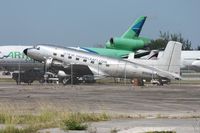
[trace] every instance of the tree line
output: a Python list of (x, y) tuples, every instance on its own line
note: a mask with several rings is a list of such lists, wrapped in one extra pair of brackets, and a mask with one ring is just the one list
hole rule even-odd
[[(158, 39), (152, 40), (149, 46), (150, 51), (151, 50), (154, 49), (164, 49), (166, 46), (169, 40), (170, 41), (177, 41), (182, 43), (183, 44), (182, 49), (183, 50), (193, 50), (191, 41), (187, 39), (185, 39), (183, 38), (181, 33), (174, 33), (164, 32), (160, 31), (160, 34)], [(199, 46), (195, 49), (200, 50), (200, 46)]]

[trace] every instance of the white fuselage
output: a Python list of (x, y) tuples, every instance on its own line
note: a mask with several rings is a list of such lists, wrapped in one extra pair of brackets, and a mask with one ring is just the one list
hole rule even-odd
[(42, 68), (43, 65), (41, 63), (37, 62), (29, 57), (26, 56), (23, 52), (24, 49), (32, 47), (33, 46), (18, 46), (14, 45), (16, 46), (0, 46), (0, 68), (2, 68), (4, 70), (13, 71), (21, 69), (19, 70), (21, 71), (31, 69), (35, 67), (36, 68)]
[(88, 66), (91, 71), (92, 71), (94, 75), (99, 75), (103, 77), (109, 76), (123, 78), (144, 78), (150, 78), (154, 77), (155, 78), (158, 76), (155, 70), (143, 65), (139, 65), (133, 62), (126, 61), (113, 58), (111, 58), (94, 54), (79, 51), (67, 48), (61, 48), (49, 46), (38, 45), (37, 48), (28, 49), (27, 54), (30, 57), (35, 59), (39, 61), (44, 61), (47, 59), (51, 58), (54, 60), (51, 62), (59, 62), (64, 66), (69, 66), (73, 64), (83, 65)]

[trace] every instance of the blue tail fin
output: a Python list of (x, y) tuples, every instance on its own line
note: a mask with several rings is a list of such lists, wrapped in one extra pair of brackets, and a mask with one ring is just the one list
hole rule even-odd
[(146, 16), (142, 16), (140, 17), (135, 21), (131, 27), (129, 27), (129, 28), (122, 36), (122, 38), (127, 38), (132, 39), (130, 38), (138, 37), (139, 36), (143, 26), (145, 22), (147, 17)]

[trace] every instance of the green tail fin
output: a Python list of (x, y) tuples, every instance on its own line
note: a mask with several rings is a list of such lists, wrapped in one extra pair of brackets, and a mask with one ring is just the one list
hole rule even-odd
[(129, 27), (129, 29), (120, 37), (124, 38), (128, 38), (131, 39), (135, 37), (138, 37), (141, 31), (147, 17), (146, 16), (142, 16), (140, 17), (136, 20), (135, 21), (131, 27)]

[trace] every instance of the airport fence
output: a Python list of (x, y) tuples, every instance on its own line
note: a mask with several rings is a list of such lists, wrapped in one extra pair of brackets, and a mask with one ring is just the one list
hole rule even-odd
[[(95, 72), (96, 79), (97, 77), (96, 83), (101, 84), (115, 84), (120, 85), (118, 84), (125, 85), (139, 85), (144, 83), (148, 84), (151, 83), (155, 83), (156, 85), (157, 81), (155, 79), (156, 76), (155, 71), (157, 70), (153, 69), (147, 72), (145, 69), (143, 70), (136, 65), (124, 64), (109, 64), (109, 65), (102, 63), (103, 64), (99, 64)], [(200, 72), (194, 72), (194, 70), (187, 68), (189, 69), (183, 70), (181, 70), (181, 76), (182, 80), (175, 81), (171, 81), (171, 83), (176, 83), (180, 84), (189, 83), (196, 84), (200, 84)], [(12, 73), (7, 75), (6, 76), (7, 72), (3, 71), (1, 71), (0, 74), (0, 81), (5, 81), (14, 82), (10, 79), (12, 78)], [(73, 69), (73, 67), (69, 69), (71, 71), (68, 73), (72, 74), (70, 76), (71, 77), (75, 76), (73, 75), (74, 73), (78, 73), (77, 71)], [(132, 75), (139, 75), (140, 77), (140, 78), (134, 77), (132, 78), (129, 77)], [(101, 69), (102, 65), (106, 65), (104, 67), (104, 70)], [(79, 70), (79, 72), (83, 72), (86, 70)], [(141, 77), (146, 77), (147, 76), (150, 78), (141, 78)], [(165, 67), (167, 66), (160, 66), (160, 68)], [(134, 69), (137, 71), (132, 71), (132, 69)], [(110, 75), (106, 75), (108, 73), (110, 73)], [(112, 67), (113, 69), (111, 69), (109, 68)], [(115, 69), (113, 68), (117, 68), (119, 69)], [(111, 75), (115, 75), (113, 76), (109, 76)], [(155, 66), (150, 66), (153, 67)], [(176, 67), (178, 66), (173, 66)]]

